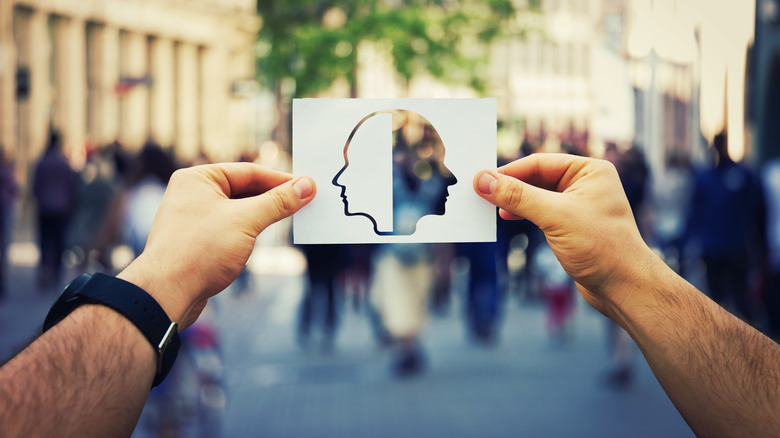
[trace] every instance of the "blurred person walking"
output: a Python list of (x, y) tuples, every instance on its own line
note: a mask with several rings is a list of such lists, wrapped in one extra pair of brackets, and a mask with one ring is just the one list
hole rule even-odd
[(45, 290), (54, 285), (59, 284), (62, 268), (62, 257), (65, 246), (65, 234), (74, 206), (77, 177), (62, 149), (62, 139), (59, 131), (52, 129), (49, 134), (47, 148), (35, 168), (33, 183), (33, 192), (37, 207), (40, 256), (38, 283), (40, 289)]
[(77, 255), (81, 268), (86, 270), (92, 261), (97, 262), (101, 270), (109, 273), (113, 267), (110, 260), (110, 247), (114, 242), (118, 233), (119, 183), (114, 161), (107, 147), (101, 150), (93, 150), (88, 154), (86, 165), (80, 173), (79, 183), (75, 198), (75, 209), (68, 232), (68, 247), (72, 248)]
[[(298, 344), (302, 347), (308, 346), (315, 331), (319, 331), (319, 340), (321, 348), (326, 352), (334, 348), (343, 299), (348, 297), (355, 311), (362, 309), (362, 301), (367, 293), (371, 261), (372, 246), (360, 244), (318, 244), (318, 245), (300, 245), (307, 261), (307, 273), (308, 279), (298, 313), (297, 338)], [(382, 333), (376, 333), (382, 343)], [(378, 325), (372, 328), (379, 329)]]
[(693, 172), (689, 159), (683, 153), (673, 152), (667, 161), (665, 170), (662, 176), (653, 180), (654, 240), (659, 247), (666, 262), (678, 273), (684, 276), (684, 270), (686, 257), (684, 251), (684, 243), (686, 239), (686, 221), (689, 214), (689, 208), (693, 187)]
[(320, 344), (323, 350), (330, 351), (334, 347), (338, 313), (339, 298), (337, 280), (338, 274), (344, 271), (344, 259), (340, 245), (324, 245), (302, 245), (301, 247), (306, 257), (308, 279), (300, 305), (298, 318), (297, 339), (300, 346), (304, 347), (308, 345), (311, 338), (313, 325), (317, 325), (320, 329)]
[(11, 243), (16, 199), (19, 193), (19, 188), (15, 178), (13, 162), (7, 158), (4, 147), (0, 144), (0, 300), (3, 299), (6, 293), (6, 278), (8, 267), (8, 249)]
[(715, 136), (713, 141), (716, 163), (715, 167), (698, 172), (695, 179), (688, 226), (691, 241), (706, 269), (706, 280), (708, 292), (712, 299), (725, 307), (736, 308), (737, 314), (751, 322), (755, 317), (749, 297), (749, 273), (752, 265), (757, 265), (759, 255), (757, 248), (760, 241), (760, 226), (762, 219), (762, 204), (761, 187), (755, 176), (745, 167), (733, 161), (728, 154), (727, 134), (723, 132)]
[(502, 296), (498, 286), (498, 264), (497, 259), (498, 243), (464, 243), (459, 245), (459, 252), (469, 260), (469, 278), (465, 306), (467, 327), (473, 340), (483, 344), (492, 344), (496, 339), (497, 326), (499, 321)]
[(375, 323), (380, 326), (377, 331), (383, 333), (394, 350), (394, 357), (391, 367), (394, 374), (400, 377), (407, 377), (421, 373), (425, 366), (425, 359), (420, 339), (427, 318), (429, 298), (434, 287), (434, 276), (432, 244), (421, 243), (385, 244), (377, 247), (370, 290), (371, 305), (375, 308), (378, 319)]
[(155, 143), (151, 141), (147, 141), (129, 170), (129, 184), (124, 196), (121, 214), (124, 243), (132, 249), (135, 257), (142, 252), (149, 234), (157, 209), (162, 199), (169, 180), (176, 168), (173, 159)]
[(575, 293), (576, 287), (574, 283), (565, 271), (546, 242), (540, 245), (532, 266), (532, 271), (538, 280), (539, 291), (546, 304), (547, 320), (547, 329), (551, 342), (559, 344), (564, 343), (570, 335), (571, 321), (575, 306)]

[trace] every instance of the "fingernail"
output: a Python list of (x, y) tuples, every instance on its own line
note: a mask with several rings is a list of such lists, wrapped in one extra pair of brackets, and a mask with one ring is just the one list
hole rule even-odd
[(479, 178), (478, 183), (478, 188), (481, 193), (486, 194), (492, 194), (496, 187), (497, 183), (497, 179), (491, 174), (486, 172), (482, 174)]
[(295, 192), (300, 199), (305, 199), (309, 197), (312, 193), (313, 189), (311, 181), (307, 178), (301, 178), (293, 184), (293, 188)]

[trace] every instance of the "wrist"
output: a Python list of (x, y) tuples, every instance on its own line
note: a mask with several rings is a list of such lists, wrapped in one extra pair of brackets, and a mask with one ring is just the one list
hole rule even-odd
[(675, 314), (681, 308), (687, 308), (694, 294), (700, 294), (697, 290), (675, 272), (661, 259), (648, 248), (649, 255), (644, 258), (644, 262), (636, 264), (637, 268), (630, 282), (624, 284), (622, 292), (613, 294), (618, 298), (612, 300), (611, 304), (612, 318), (622, 327), (640, 344), (643, 339), (650, 338), (659, 340), (658, 331), (662, 331), (668, 335), (676, 332), (675, 325), (679, 325), (680, 321), (671, 321), (669, 316)]
[(638, 324), (646, 323), (651, 315), (656, 313), (662, 299), (665, 284), (669, 283), (676, 275), (650, 248), (645, 246), (638, 254), (630, 259), (631, 263), (625, 265), (625, 269), (615, 271), (612, 281), (606, 284), (602, 292), (604, 297), (608, 316), (629, 332)]
[(155, 274), (162, 271), (158, 266), (155, 270), (142, 254), (116, 276), (116, 277), (129, 282), (141, 288), (154, 298), (163, 309), (171, 321), (179, 323), (182, 330), (181, 322), (185, 319), (189, 305), (178, 298), (179, 294), (171, 292), (182, 289), (182, 285), (178, 284), (167, 275), (157, 275)]
[(82, 274), (65, 287), (49, 311), (43, 323), (43, 332), (48, 331), (84, 305), (98, 305), (109, 308), (121, 315), (141, 332), (157, 355), (157, 372), (152, 386), (157, 386), (167, 375), (176, 358), (180, 343), (177, 330), (177, 322), (171, 321), (165, 310), (153, 296), (135, 284), (123, 279), (100, 273), (94, 274)]

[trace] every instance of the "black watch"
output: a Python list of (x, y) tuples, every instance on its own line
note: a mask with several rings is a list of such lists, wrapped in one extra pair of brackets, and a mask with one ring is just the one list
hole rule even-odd
[(71, 282), (62, 292), (51, 308), (43, 324), (43, 332), (47, 331), (82, 304), (97, 304), (104, 305), (118, 312), (134, 324), (145, 336), (157, 353), (157, 370), (152, 387), (159, 385), (168, 374), (176, 358), (180, 345), (177, 323), (171, 321), (163, 309), (152, 296), (136, 285), (113, 276), (97, 273), (93, 275), (82, 274)]

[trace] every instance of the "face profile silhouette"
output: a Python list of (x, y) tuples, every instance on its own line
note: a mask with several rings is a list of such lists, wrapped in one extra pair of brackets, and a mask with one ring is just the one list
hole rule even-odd
[(379, 235), (412, 235), (416, 230), (418, 221), (425, 215), (444, 215), (449, 186), (458, 181), (444, 164), (445, 148), (440, 136), (428, 120), (416, 112), (405, 110), (382, 110), (370, 114), (362, 119), (351, 132), (344, 147), (344, 166), (333, 178), (332, 183), (341, 188), (341, 196), (344, 203), (344, 211), (346, 216), (364, 216), (372, 222), (375, 233)]

